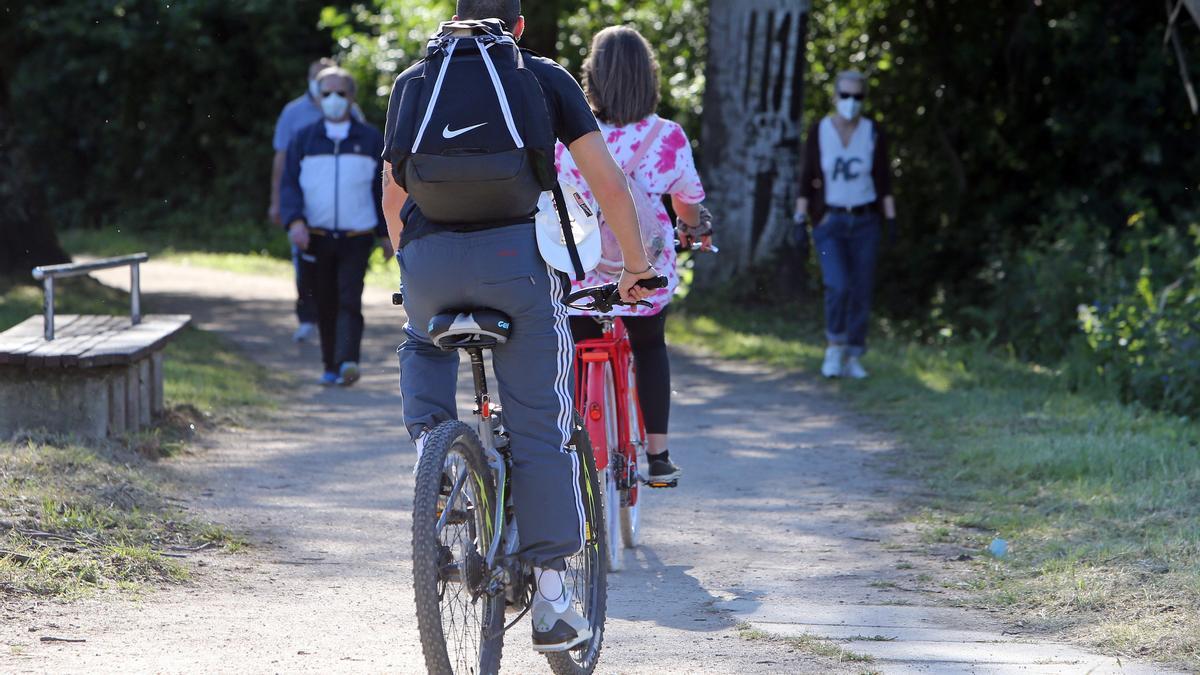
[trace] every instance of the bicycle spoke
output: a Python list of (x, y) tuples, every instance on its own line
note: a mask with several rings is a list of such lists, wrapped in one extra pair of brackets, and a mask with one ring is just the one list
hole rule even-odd
[(452, 486), (437, 523), (438, 540), (449, 549), (457, 579), (444, 581), (441, 606), (443, 633), (448, 650), (456, 672), (470, 673), (477, 672), (483, 631), (485, 627), (482, 615), (487, 611), (488, 599), (470, 587), (472, 552), (477, 553), (478, 533), (481, 528), (477, 521), (478, 515), (468, 517), (459, 522), (450, 519), (451, 513), (456, 511), (467, 514), (476, 513), (477, 497), (473, 483), (469, 480), (469, 468), (460, 456), (450, 455), (446, 460), (443, 476)]

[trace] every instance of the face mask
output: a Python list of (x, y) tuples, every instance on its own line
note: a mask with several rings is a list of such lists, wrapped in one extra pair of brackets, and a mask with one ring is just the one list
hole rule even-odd
[(839, 115), (847, 120), (852, 120), (859, 114), (862, 108), (862, 102), (853, 98), (845, 98), (837, 100), (836, 108)]
[(316, 100), (320, 98), (320, 89), (319, 84), (317, 80), (310, 79), (308, 82), (308, 92), (310, 97)]
[(331, 120), (339, 120), (344, 117), (349, 106), (349, 101), (339, 94), (335, 93), (321, 99), (321, 105), (325, 118)]

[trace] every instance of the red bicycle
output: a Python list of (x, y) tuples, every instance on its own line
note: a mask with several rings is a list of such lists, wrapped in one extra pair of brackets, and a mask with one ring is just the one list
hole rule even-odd
[[(644, 481), (639, 470), (639, 455), (644, 457), (646, 444), (645, 430), (640, 411), (631, 346), (625, 329), (619, 318), (601, 315), (602, 337), (580, 341), (576, 346), (576, 407), (592, 440), (596, 469), (604, 496), (609, 570), (618, 571), (624, 567), (621, 542), (624, 548), (637, 547), (640, 504), (639, 487), (643, 482), (652, 487), (673, 487), (676, 481), (655, 484)], [(573, 292), (565, 303), (574, 308), (605, 314), (621, 303), (614, 283)], [(667, 283), (665, 276), (639, 282), (645, 288), (664, 288)], [(578, 303), (589, 299), (592, 304), (582, 305)], [(620, 521), (620, 534), (614, 524)]]

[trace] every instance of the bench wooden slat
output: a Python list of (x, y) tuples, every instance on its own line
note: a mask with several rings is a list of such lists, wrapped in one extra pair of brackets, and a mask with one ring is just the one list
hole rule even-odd
[(164, 346), (168, 340), (190, 322), (189, 315), (147, 315), (139, 325), (131, 326), (127, 317), (98, 315), (61, 315), (56, 326), (56, 339), (47, 343), (42, 336), (42, 318), (35, 316), (0, 334), (0, 364), (42, 368), (88, 367), (131, 363)]
[[(25, 353), (25, 364), (42, 367), (58, 367), (70, 365), (98, 339), (102, 339), (115, 334), (118, 329), (120, 317), (89, 315), (80, 317), (71, 323), (69, 329), (57, 332), (55, 341), (46, 342), (43, 338), (32, 350)], [(123, 327), (128, 327), (127, 320)]]
[(82, 350), (89, 336), (110, 334), (112, 325), (111, 317), (95, 315), (66, 315), (68, 328), (57, 332), (56, 340), (48, 342), (41, 338), (34, 338), (17, 349), (9, 351), (10, 360), (30, 366), (54, 367), (60, 365), (61, 356), (72, 354)]
[(180, 331), (190, 323), (190, 315), (148, 315), (139, 325), (130, 327), (97, 344), (79, 357), (79, 367), (99, 366), (133, 362), (164, 346), (170, 338)]

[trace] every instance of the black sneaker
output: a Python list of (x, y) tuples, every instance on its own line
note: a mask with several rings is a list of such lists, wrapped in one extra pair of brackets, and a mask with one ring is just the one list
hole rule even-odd
[(647, 484), (653, 487), (674, 487), (677, 483), (677, 481), (682, 472), (680, 468), (672, 463), (669, 457), (659, 459), (651, 454), (648, 458), (648, 469)]

